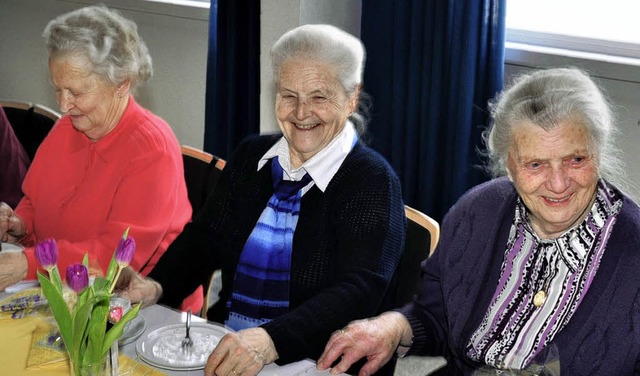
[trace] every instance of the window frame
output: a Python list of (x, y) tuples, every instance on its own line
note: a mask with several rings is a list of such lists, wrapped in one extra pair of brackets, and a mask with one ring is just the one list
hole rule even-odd
[(210, 1), (182, 0), (72, 0), (62, 0), (65, 1), (90, 5), (96, 5), (103, 4), (111, 8), (123, 10), (158, 14), (176, 17), (209, 21)]
[(574, 66), (584, 69), (597, 76), (613, 79), (640, 83), (640, 45), (629, 43), (610, 41), (531, 31), (507, 28), (506, 32), (505, 53), (505, 64), (517, 65), (535, 68), (542, 67)]

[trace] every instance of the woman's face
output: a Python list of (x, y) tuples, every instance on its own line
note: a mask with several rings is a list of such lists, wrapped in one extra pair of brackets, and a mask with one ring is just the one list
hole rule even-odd
[(52, 56), (49, 60), (49, 66), (52, 84), (55, 88), (56, 98), (62, 112), (69, 115), (74, 127), (91, 139), (96, 140), (107, 134), (116, 126), (126, 107), (128, 97), (122, 87), (120, 92), (121, 97), (118, 96), (118, 88), (108, 83), (90, 70), (91, 64), (82, 54), (73, 53)]
[(334, 137), (342, 130), (350, 113), (356, 110), (358, 92), (351, 97), (347, 96), (333, 69), (329, 65), (321, 63), (298, 58), (293, 58), (284, 63), (280, 71), (276, 96), (276, 114), (279, 126), (289, 144), (291, 162), (294, 168), (298, 167), (329, 144)]
[(569, 120), (548, 131), (532, 123), (523, 122), (514, 126), (513, 142), (509, 152), (508, 161), (509, 176), (513, 181), (517, 191), (530, 212), (531, 224), (538, 235), (543, 238), (555, 238), (582, 220), (588, 212), (595, 196), (598, 178), (596, 156), (589, 152), (587, 132), (582, 125), (574, 121)]

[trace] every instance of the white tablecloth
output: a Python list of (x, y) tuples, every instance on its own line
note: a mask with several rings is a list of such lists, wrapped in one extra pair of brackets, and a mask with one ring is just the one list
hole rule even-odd
[[(140, 311), (139, 315), (145, 319), (146, 323), (146, 328), (140, 339), (155, 329), (168, 325), (183, 323), (186, 321), (186, 313), (177, 311), (160, 305), (154, 305)], [(283, 366), (279, 366), (275, 364), (267, 365), (259, 375), (262, 376), (298, 376), (329, 375), (328, 371), (316, 371), (315, 362), (308, 360), (298, 362)], [(136, 355), (136, 341), (120, 347), (120, 351), (130, 357), (139, 361), (143, 361)], [(179, 376), (188, 375), (203, 375), (203, 370), (191, 371), (179, 371), (163, 370), (166, 374)], [(201, 322), (206, 320), (196, 316), (192, 316), (192, 322)]]

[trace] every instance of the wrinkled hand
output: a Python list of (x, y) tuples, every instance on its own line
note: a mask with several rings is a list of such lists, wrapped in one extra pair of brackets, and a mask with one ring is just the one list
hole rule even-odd
[(270, 364), (278, 358), (278, 355), (273, 342), (268, 334), (263, 328), (258, 327), (243, 330), (225, 335), (209, 357), (204, 372), (205, 376), (254, 376), (258, 374), (266, 364)]
[(407, 343), (411, 341), (411, 328), (405, 316), (398, 312), (388, 312), (374, 318), (355, 321), (349, 324), (345, 329), (334, 332), (328, 342), (323, 353), (318, 360), (317, 365), (318, 370), (325, 370), (341, 357), (339, 363), (332, 367), (330, 373), (335, 374), (346, 372), (355, 362), (362, 358), (367, 357), (367, 362), (361, 369), (358, 375), (363, 376), (372, 375), (390, 360), (400, 343)]
[(8, 287), (21, 281), (26, 277), (28, 268), (28, 262), (26, 257), (23, 252), (2, 252), (0, 255), (0, 291), (4, 291)]
[(159, 283), (149, 278), (144, 278), (138, 273), (129, 267), (123, 269), (116, 283), (115, 292), (122, 297), (128, 299), (132, 304), (141, 303), (141, 308), (147, 307), (157, 303), (162, 294), (162, 288)]
[(26, 233), (26, 227), (23, 221), (18, 217), (10, 206), (4, 202), (0, 202), (0, 242), (17, 243)]

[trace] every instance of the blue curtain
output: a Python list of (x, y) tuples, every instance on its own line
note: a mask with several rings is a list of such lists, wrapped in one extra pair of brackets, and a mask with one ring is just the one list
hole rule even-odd
[(207, 69), (204, 146), (204, 150), (222, 158), (228, 158), (241, 140), (248, 135), (259, 132), (260, 46), (260, 2), (252, 0), (211, 0), (209, 24), (209, 43)]
[(362, 39), (368, 52), (364, 80), (364, 90), (372, 96), (373, 102), (369, 127), (370, 144), (388, 159), (402, 180), (405, 203), (418, 209), (440, 221), (446, 212), (467, 189), (490, 178), (481, 168), (482, 161), (477, 152), (482, 147), (481, 134), (488, 124), (487, 102), (502, 88), (504, 55), (505, 0), (484, 0), (466, 1), (444, 0), (366, 0), (362, 6)]

